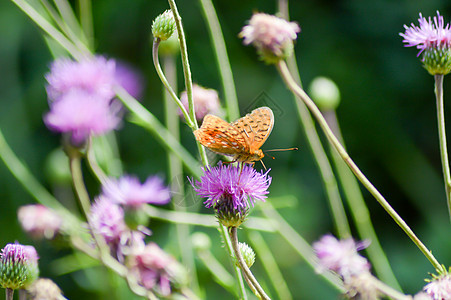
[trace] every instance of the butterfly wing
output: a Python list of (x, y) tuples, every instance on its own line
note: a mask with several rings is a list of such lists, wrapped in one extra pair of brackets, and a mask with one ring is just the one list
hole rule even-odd
[(264, 144), (272, 130), (274, 125), (274, 115), (271, 109), (267, 107), (261, 107), (254, 110), (250, 113), (232, 123), (231, 126), (235, 128), (247, 142), (250, 152), (252, 152), (260, 148)]
[(238, 130), (225, 121), (218, 117), (213, 115), (208, 115), (204, 117), (202, 125), (199, 129), (194, 131), (194, 134), (197, 140), (204, 146), (214, 152), (227, 155), (236, 155), (240, 153), (248, 151), (249, 149)]

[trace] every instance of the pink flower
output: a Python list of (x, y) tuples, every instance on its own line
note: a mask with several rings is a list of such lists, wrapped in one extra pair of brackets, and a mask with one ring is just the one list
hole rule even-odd
[(119, 206), (113, 203), (108, 199), (104, 197), (98, 197), (95, 202), (92, 206), (91, 211), (89, 218), (92, 229), (95, 233), (100, 235), (104, 238), (106, 242), (113, 250), (117, 250), (117, 248), (120, 243), (121, 236), (127, 229), (124, 220), (124, 214), (123, 209)]
[(32, 236), (36, 238), (45, 238), (50, 239), (54, 237), (61, 227), (62, 221), (61, 217), (53, 211), (42, 205), (38, 204), (39, 205), (28, 205), (20, 207), (18, 211), (18, 218), (21, 224), (23, 229)]
[(44, 123), (51, 129), (58, 132), (70, 134), (72, 142), (77, 145), (82, 144), (88, 138), (90, 134), (99, 135), (107, 133), (117, 127), (121, 119), (118, 116), (119, 107), (109, 103), (98, 97), (97, 94), (87, 93), (86, 91), (74, 89), (64, 94), (56, 101), (50, 104), (50, 112), (44, 116)]
[[(220, 102), (217, 91), (213, 89), (207, 89), (200, 86), (194, 83), (193, 88), (193, 98), (194, 106), (196, 114), (196, 119), (200, 121), (208, 114), (212, 114), (216, 115), (221, 114)], [(189, 114), (189, 108), (187, 92), (185, 91), (181, 93), (180, 99), (183, 105)], [(179, 113), (182, 117), (183, 115), (179, 108)]]
[(446, 300), (451, 299), (451, 275), (446, 275), (444, 276), (438, 277), (433, 280), (428, 284), (425, 286), (423, 290), (430, 296), (432, 300)]
[(72, 90), (81, 90), (91, 94), (96, 94), (99, 98), (109, 102), (115, 94), (113, 88), (116, 82), (115, 71), (116, 65), (114, 60), (108, 60), (101, 56), (97, 56), (83, 59), (79, 62), (73, 61), (67, 58), (61, 58), (56, 60), (51, 64), (50, 73), (45, 76), (48, 82), (47, 92), (50, 100), (55, 101)]

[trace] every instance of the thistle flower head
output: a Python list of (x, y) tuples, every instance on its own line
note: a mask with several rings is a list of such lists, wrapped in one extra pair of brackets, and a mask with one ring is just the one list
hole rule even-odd
[(252, 166), (245, 164), (242, 169), (238, 166), (233, 166), (230, 164), (222, 164), (211, 168), (203, 168), (204, 174), (199, 182), (197, 180), (193, 186), (195, 190), (200, 197), (206, 197), (207, 199), (204, 203), (207, 208), (215, 207), (221, 199), (228, 199), (234, 208), (246, 208), (249, 206), (253, 206), (256, 200), (265, 201), (268, 193), (268, 189), (272, 179), (268, 174), (269, 170), (265, 173), (256, 171)]
[(58, 232), (62, 224), (62, 220), (60, 216), (48, 208), (42, 205), (38, 204), (39, 205), (28, 205), (20, 207), (18, 211), (18, 219), (21, 224), (22, 228), (34, 238), (43, 238), (52, 239)]
[[(208, 114), (218, 115), (221, 114), (221, 108), (217, 90), (204, 88), (194, 83), (192, 90), (193, 94), (193, 101), (196, 114), (196, 120), (200, 121)], [(181, 93), (180, 100), (187, 111), (189, 111), (189, 106), (187, 92), (185, 91)], [(181, 110), (179, 108), (179, 115), (182, 116)]]
[(275, 16), (262, 13), (256, 13), (251, 18), (248, 25), (244, 26), (239, 36), (244, 39), (244, 44), (248, 45), (252, 43), (256, 48), (259, 55), (266, 63), (276, 63), (280, 60), (288, 57), (292, 54), (293, 48), (293, 42), (296, 38), (300, 28), (296, 23), (287, 21), (281, 18)]
[(109, 60), (101, 56), (92, 57), (86, 58), (78, 62), (65, 58), (61, 58), (54, 61), (50, 67), (50, 73), (45, 76), (48, 82), (47, 91), (50, 102), (58, 100), (63, 95), (74, 89), (77, 90), (82, 90), (90, 94), (95, 94), (101, 99), (108, 101), (115, 95), (113, 88), (116, 82), (115, 75), (115, 70), (116, 64), (114, 60)]
[(164, 12), (155, 18), (152, 24), (152, 33), (155, 38), (159, 38), (160, 40), (164, 41), (171, 37), (175, 30), (175, 21), (172, 10), (169, 9)]
[(149, 178), (142, 184), (137, 177), (131, 176), (124, 176), (118, 179), (111, 179), (102, 187), (103, 194), (114, 202), (121, 205), (136, 208), (138, 208), (147, 203), (150, 204), (163, 205), (169, 203), (170, 199), (170, 191), (164, 184), (162, 179), (156, 176), (147, 177)]
[(356, 252), (367, 247), (367, 243), (362, 242), (358, 243), (352, 239), (338, 240), (331, 235), (326, 235), (312, 245), (319, 259), (320, 267), (331, 270), (342, 276), (345, 280), (353, 276), (359, 275), (364, 273), (368, 273), (370, 269), (370, 263)]
[(7, 244), (2, 250), (0, 257), (0, 285), (4, 288), (17, 289), (22, 288), (26, 288), (39, 276), (38, 261), (39, 258), (35, 249), (33, 246), (25, 246), (17, 243), (15, 244)]
[(435, 300), (442, 300), (451, 299), (451, 277), (450, 273), (445, 275), (439, 276), (434, 276), (434, 277), (423, 289), (426, 294), (430, 296), (430, 299)]
[(105, 240), (108, 245), (113, 249), (117, 249), (118, 245), (119, 245), (122, 233), (127, 230), (124, 220), (124, 212), (122, 208), (118, 205), (111, 202), (110, 200), (103, 196), (99, 196), (96, 200), (92, 206), (91, 211), (89, 217), (91, 226), (93, 231), (97, 234), (101, 235)]
[(403, 42), (406, 43), (405, 47), (415, 47), (420, 50), (418, 56), (422, 55), (422, 59), (423, 65), (428, 71), (432, 75), (440, 74), (445, 75), (451, 71), (451, 55), (450, 51), (451, 43), (451, 32), (450, 25), (444, 23), (444, 19), (437, 10), (437, 15), (432, 18), (430, 16), (427, 20), (420, 12), (419, 17), (419, 27), (412, 23), (411, 26), (404, 25), (405, 32), (399, 34), (404, 38)]
[(187, 283), (187, 275), (186, 271), (181, 264), (163, 250), (155, 243), (150, 243), (143, 249), (132, 257), (129, 263), (131, 272), (134, 273), (141, 285), (148, 289), (152, 289), (163, 296), (170, 296), (173, 287), (177, 288)]
[(99, 135), (107, 133), (117, 127), (120, 121), (118, 115), (119, 107), (114, 107), (94, 93), (89, 93), (83, 90), (74, 89), (61, 96), (58, 101), (51, 103), (50, 112), (45, 115), (44, 120), (45, 124), (53, 131), (70, 134), (72, 143), (77, 146), (83, 144), (90, 134)]

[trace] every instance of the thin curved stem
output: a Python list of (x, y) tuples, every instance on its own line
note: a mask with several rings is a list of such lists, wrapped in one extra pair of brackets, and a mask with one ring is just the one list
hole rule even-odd
[(14, 290), (10, 288), (6, 288), (5, 290), (6, 300), (13, 300)]
[(302, 101), (306, 104), (310, 111), (316, 119), (332, 146), (336, 149), (341, 157), (359, 180), (365, 187), (369, 191), (392, 218), (404, 231), (415, 244), (420, 249), (436, 270), (444, 271), (443, 267), (415, 234), (407, 224), (390, 205), (382, 195), (365, 176), (351, 158), (333, 133), (319, 110), (312, 100), (308, 96), (296, 83), (292, 77), (284, 61), (279, 61), (277, 64), (277, 68), (287, 87)]
[(227, 113), (230, 122), (240, 117), (235, 85), (234, 83), (232, 70), (230, 64), (224, 39), (221, 28), (215, 9), (211, 0), (200, 0), (200, 2), (203, 12), (204, 17), (207, 23), (211, 40), (214, 47), (219, 73), (221, 77), (225, 98)]
[(152, 53), (154, 65), (158, 75), (160, 78), (167, 91), (178, 106), (181, 110), (188, 125), (188, 126), (194, 130), (194, 125), (195, 121), (193, 121), (186, 110), (184, 106), (172, 88), (162, 70), (160, 65), (158, 53), (159, 43), (160, 45), (160, 40), (159, 38), (155, 38), (153, 44)]
[(435, 83), (435, 91), (437, 107), (437, 113), (438, 127), (440, 146), (440, 150), (442, 166), (444, 181), (447, 203), (450, 219), (451, 221), (451, 179), (446, 138), (445, 119), (444, 111), (443, 90), (443, 81), (444, 75), (434, 75)]
[(265, 300), (269, 300), (270, 299), (266, 294), (252, 273), (244, 260), (240, 250), (239, 247), (237, 232), (237, 228), (235, 227), (230, 227), (229, 230), (230, 235), (232, 243), (232, 246), (234, 250), (235, 256), (241, 268), (241, 269), (245, 275), (244, 276), (250, 281), (253, 286), (257, 291), (258, 295), (263, 299)]

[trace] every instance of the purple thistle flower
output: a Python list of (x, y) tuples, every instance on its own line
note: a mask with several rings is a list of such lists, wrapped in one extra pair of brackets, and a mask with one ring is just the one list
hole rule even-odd
[(405, 33), (399, 33), (404, 38), (403, 42), (406, 43), (405, 47), (411, 47), (416, 46), (416, 48), (420, 50), (418, 56), (427, 48), (441, 48), (445, 47), (449, 48), (451, 44), (451, 32), (449, 24), (444, 25), (444, 19), (437, 10), (437, 16), (434, 16), (432, 21), (431, 16), (427, 19), (423, 17), (421, 13), (419, 13), (419, 27), (412, 23), (410, 28), (406, 25), (404, 25), (405, 30), (406, 29)]
[(169, 203), (170, 199), (170, 191), (163, 183), (162, 179), (156, 176), (150, 176), (142, 185), (138, 178), (133, 176), (124, 176), (118, 179), (110, 179), (102, 188), (104, 195), (116, 203), (126, 206), (138, 208), (142, 205), (146, 203), (161, 205)]
[(113, 203), (108, 199), (104, 197), (100, 196), (96, 200), (94, 204), (92, 205), (91, 212), (89, 217), (91, 226), (93, 231), (103, 237), (108, 245), (115, 251), (118, 245), (119, 245), (122, 233), (127, 230), (124, 220), (124, 212), (122, 208), (118, 205)]
[(437, 15), (432, 18), (430, 16), (427, 20), (420, 12), (419, 17), (419, 27), (412, 23), (411, 26), (404, 25), (405, 32), (400, 34), (404, 39), (403, 41), (406, 47), (415, 47), (420, 50), (417, 56), (422, 55), (422, 59), (423, 65), (431, 75), (447, 75), (451, 70), (451, 55), (450, 51), (451, 45), (451, 32), (450, 25), (444, 23), (444, 19), (437, 10)]
[(58, 132), (67, 133), (71, 134), (71, 139), (73, 143), (77, 145), (81, 144), (88, 138), (90, 134), (100, 135), (112, 130), (117, 127), (120, 121), (118, 114), (119, 107), (110, 104), (97, 96), (97, 94), (92, 94), (82, 90), (72, 90), (61, 96), (59, 100), (52, 103), (50, 111), (44, 118), (45, 124), (51, 129)]
[[(213, 89), (208, 89), (200, 86), (194, 83), (192, 93), (193, 91), (193, 99), (196, 115), (196, 119), (200, 121), (208, 114), (220, 115), (222, 113), (221, 110), (219, 98), (217, 91)], [(189, 111), (189, 106), (187, 92), (185, 91), (181, 93), (180, 100), (187, 111)], [(178, 112), (180, 116), (184, 116), (179, 108)]]
[(268, 174), (269, 170), (265, 173), (259, 173), (251, 166), (246, 163), (241, 171), (240, 166), (233, 166), (229, 164), (220, 164), (219, 166), (211, 168), (203, 168), (204, 174), (201, 178), (200, 182), (197, 180), (193, 186), (199, 196), (208, 198), (204, 203), (207, 208), (215, 207), (221, 199), (231, 199), (234, 209), (241, 208), (247, 208), (249, 204), (253, 206), (256, 200), (265, 201), (269, 192), (267, 191), (272, 179)]
[(442, 300), (451, 299), (451, 275), (446, 275), (439, 277), (435, 278), (423, 288), (427, 295), (429, 295), (431, 300)]
[(368, 273), (370, 269), (370, 265), (366, 258), (360, 256), (357, 252), (367, 247), (369, 243), (365, 242), (356, 243), (352, 238), (342, 240), (338, 240), (331, 235), (325, 235), (318, 241), (313, 244), (313, 247), (319, 260), (320, 266), (326, 269), (332, 270), (341, 276), (346, 280), (353, 276), (359, 275), (364, 273)]
[(16, 289), (28, 287), (38, 276), (39, 272), (38, 265), (38, 254), (33, 246), (27, 246), (16, 243), (14, 244), (7, 244), (2, 250), (0, 254), (0, 285), (4, 288)]
[(101, 56), (85, 58), (85, 59), (79, 62), (73, 61), (67, 58), (61, 58), (56, 60), (51, 64), (50, 73), (45, 76), (48, 82), (47, 92), (51, 102), (57, 100), (63, 95), (73, 90), (83, 90), (88, 93), (95, 94), (100, 98), (109, 101), (115, 95), (113, 88), (116, 83), (116, 64), (114, 60), (108, 60)]

